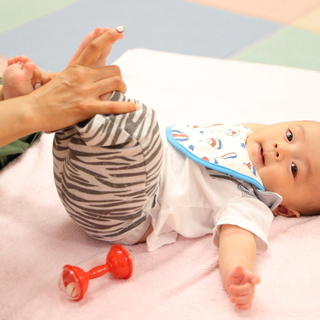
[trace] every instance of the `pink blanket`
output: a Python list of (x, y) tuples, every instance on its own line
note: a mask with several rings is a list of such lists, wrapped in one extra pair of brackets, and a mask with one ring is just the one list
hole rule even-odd
[[(3, 170), (0, 175), (0, 250), (1, 256), (0, 279), (0, 319), (6, 320), (123, 319), (259, 319), (318, 319), (320, 315), (319, 299), (320, 293), (320, 230), (320, 217), (294, 219), (276, 218), (270, 232), (270, 246), (268, 252), (258, 257), (256, 267), (263, 280), (257, 288), (253, 308), (249, 311), (243, 312), (235, 311), (222, 287), (219, 274), (217, 250), (213, 245), (210, 235), (197, 239), (187, 239), (180, 237), (176, 243), (148, 253), (144, 244), (131, 247), (134, 257), (134, 274), (129, 280), (114, 279), (110, 274), (91, 281), (85, 298), (79, 302), (73, 302), (66, 299), (58, 288), (58, 278), (65, 263), (79, 266), (86, 271), (104, 262), (110, 245), (89, 238), (71, 221), (59, 201), (53, 182), (51, 147), (53, 135), (43, 135), (40, 140), (23, 156)], [(129, 89), (128, 96), (136, 98), (155, 108), (163, 125), (183, 121), (208, 123), (208, 119), (214, 121), (238, 121), (275, 122), (285, 119), (319, 119), (320, 101), (319, 91), (320, 73), (309, 71), (171, 54), (141, 49), (126, 52), (117, 62), (121, 67)], [(218, 112), (216, 106), (223, 106)]]

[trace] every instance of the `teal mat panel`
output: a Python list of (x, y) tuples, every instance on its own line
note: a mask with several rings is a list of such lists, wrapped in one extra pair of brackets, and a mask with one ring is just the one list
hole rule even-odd
[(0, 3), (1, 7), (0, 12), (0, 32), (16, 27), (34, 19), (42, 16), (55, 10), (60, 9), (66, 6), (80, 0), (7, 0), (5, 1), (1, 0)]

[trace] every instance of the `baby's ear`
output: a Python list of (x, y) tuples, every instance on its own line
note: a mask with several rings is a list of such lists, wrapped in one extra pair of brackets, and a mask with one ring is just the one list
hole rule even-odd
[(297, 217), (297, 219), (301, 215), (299, 211), (291, 209), (289, 209), (282, 205), (279, 205), (274, 211), (273, 209), (273, 214), (276, 216), (293, 217)]

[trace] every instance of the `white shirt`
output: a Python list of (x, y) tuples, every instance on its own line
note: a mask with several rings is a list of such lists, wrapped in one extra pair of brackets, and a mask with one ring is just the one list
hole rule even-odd
[[(215, 245), (219, 246), (219, 234), (220, 226), (224, 224), (233, 224), (250, 231), (255, 234), (258, 253), (266, 251), (268, 246), (267, 234), (274, 216), (266, 204), (255, 197), (246, 195), (238, 184), (227, 179), (217, 179), (210, 177), (209, 172), (206, 168), (188, 158), (179, 151), (170, 145), (164, 136), (164, 153), (160, 185), (158, 190), (156, 206), (150, 212), (152, 220), (153, 231), (147, 239), (147, 247), (150, 252), (166, 244), (175, 242), (178, 234), (188, 238), (194, 238), (213, 233), (213, 241)], [(282, 198), (278, 197), (278, 203)]]

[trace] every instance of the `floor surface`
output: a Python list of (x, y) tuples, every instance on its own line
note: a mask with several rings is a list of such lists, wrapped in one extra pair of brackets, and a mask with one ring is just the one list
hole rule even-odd
[(83, 37), (96, 26), (114, 26), (122, 25), (126, 27), (125, 38), (116, 44), (108, 62), (113, 62), (127, 50), (139, 47), (184, 54), (278, 65), (320, 71), (320, 0), (199, 0), (195, 1), (189, 0), (65, 0), (12, 0), (2, 3), (0, 26), (0, 70), (4, 68), (6, 57), (24, 54), (28, 56), (42, 68), (54, 71), (62, 70)]

